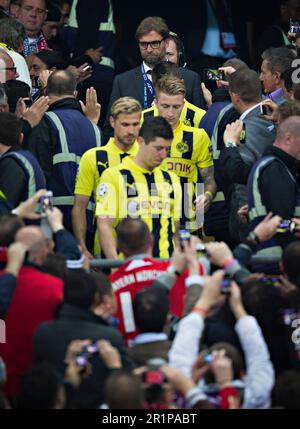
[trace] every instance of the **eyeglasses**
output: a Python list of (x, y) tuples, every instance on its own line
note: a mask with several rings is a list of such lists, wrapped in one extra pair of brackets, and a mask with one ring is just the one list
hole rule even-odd
[(139, 44), (140, 48), (144, 50), (148, 49), (148, 45), (149, 46), (153, 49), (157, 49), (159, 48), (161, 44), (164, 39), (162, 39), (158, 41), (146, 42), (139, 42)]
[(47, 12), (47, 10), (39, 8), (35, 8), (32, 6), (22, 6), (22, 10), (23, 9), (28, 13), (32, 12), (33, 10), (37, 10), (36, 11), (38, 15), (42, 15)]
[(9, 70), (14, 71), (15, 74), (16, 72), (16, 67), (10, 67), (6, 68), (0, 68), (0, 70)]

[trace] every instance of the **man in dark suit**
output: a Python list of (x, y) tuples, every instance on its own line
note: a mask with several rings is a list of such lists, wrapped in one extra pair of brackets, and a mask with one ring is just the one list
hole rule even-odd
[[(94, 343), (102, 339), (110, 341), (113, 347), (117, 348), (121, 356), (123, 368), (130, 370), (133, 366), (126, 353), (121, 334), (107, 323), (106, 316), (113, 312), (114, 302), (111, 286), (105, 276), (100, 274), (94, 275), (75, 270), (69, 273), (65, 282), (64, 295), (64, 302), (56, 321), (43, 323), (36, 331), (33, 341), (33, 362), (38, 363), (47, 362), (54, 365), (63, 375), (66, 367), (64, 361), (67, 349), (71, 341), (89, 339)], [(96, 408), (104, 402), (104, 387), (105, 381), (110, 374), (109, 370), (105, 365), (98, 352), (90, 360), (92, 367), (92, 374), (82, 382), (74, 400), (79, 408)]]
[[(164, 20), (159, 17), (148, 17), (143, 20), (138, 27), (136, 33), (136, 38), (138, 42), (141, 56), (144, 62), (141, 65), (129, 71), (116, 76), (114, 80), (109, 106), (116, 100), (121, 97), (130, 96), (136, 99), (140, 102), (144, 109), (151, 107), (155, 95), (152, 83), (151, 71), (155, 65), (165, 59), (167, 43), (166, 39), (169, 35), (169, 29)], [(193, 104), (204, 109), (206, 106), (203, 95), (198, 74), (192, 71), (180, 67), (181, 76), (184, 80), (186, 88), (186, 99)], [(108, 127), (108, 121), (106, 121), (105, 132), (106, 136), (111, 133)]]

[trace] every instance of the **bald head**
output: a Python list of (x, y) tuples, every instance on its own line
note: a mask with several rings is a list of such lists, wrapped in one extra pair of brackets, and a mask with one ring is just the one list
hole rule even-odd
[(37, 243), (45, 238), (41, 228), (40, 228), (36, 226), (28, 226), (21, 228), (17, 233), (15, 237), (15, 241), (20, 242), (26, 245), (29, 249), (32, 247)]
[(60, 70), (51, 74), (48, 80), (47, 87), (47, 93), (49, 96), (62, 97), (73, 97), (76, 90), (77, 82), (75, 76), (70, 72), (66, 70)]
[(29, 255), (28, 260), (37, 264), (42, 265), (45, 261), (49, 252), (49, 247), (48, 249), (47, 241), (43, 233), (42, 229), (36, 226), (27, 226), (22, 228), (16, 233), (15, 238), (15, 242), (20, 242), (26, 245), (29, 250)]
[(288, 133), (289, 133), (294, 136), (296, 136), (300, 135), (300, 117), (298, 116), (290, 116), (290, 117), (283, 121), (280, 125), (277, 134), (277, 139), (280, 140), (284, 139), (284, 136)]
[(117, 231), (117, 241), (119, 250), (127, 257), (138, 254), (145, 253), (151, 253), (152, 249), (152, 237), (147, 224), (140, 219), (125, 218), (118, 224)]
[(300, 161), (300, 116), (291, 116), (283, 121), (280, 125), (277, 133), (277, 137), (274, 145)]

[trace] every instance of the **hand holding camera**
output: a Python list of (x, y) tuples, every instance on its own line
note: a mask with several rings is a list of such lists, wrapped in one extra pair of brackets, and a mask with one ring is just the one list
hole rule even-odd
[(205, 278), (204, 283), (202, 294), (195, 306), (193, 310), (195, 312), (199, 312), (204, 319), (211, 311), (215, 307), (219, 305), (223, 300), (221, 294), (221, 285), (224, 278), (224, 271), (220, 270), (215, 272), (212, 276)]
[(273, 216), (272, 212), (267, 215), (263, 221), (258, 224), (254, 230), (254, 232), (258, 238), (260, 242), (266, 241), (270, 239), (277, 233), (278, 233), (278, 228), (279, 228), (282, 221), (282, 218), (278, 216)]
[[(68, 346), (66, 353), (64, 362), (67, 364), (66, 373), (65, 375), (68, 380), (75, 388), (79, 387), (82, 381), (82, 376), (87, 377), (91, 372), (91, 370), (87, 360), (85, 361), (79, 359), (79, 365), (77, 358), (85, 351), (87, 347), (91, 345), (91, 340), (73, 340)], [(84, 363), (84, 365), (80, 364)]]
[(31, 103), (30, 107), (27, 106), (25, 100), (21, 98), (18, 101), (16, 107), (16, 115), (21, 118), (25, 119), (30, 125), (32, 129), (37, 126), (41, 120), (44, 114), (48, 110), (49, 100), (49, 96), (43, 96), (38, 98), (35, 102)]
[(265, 117), (264, 118), (275, 123), (278, 123), (279, 121), (279, 106), (273, 101), (269, 99), (263, 101), (260, 107), (261, 111), (261, 115)]
[(100, 340), (99, 342), (98, 340), (98, 349), (99, 353), (108, 369), (121, 369), (122, 367), (121, 357), (119, 352), (117, 348), (113, 347), (111, 343), (108, 341), (104, 340)]
[(241, 293), (241, 291), (238, 285), (233, 281), (232, 280), (230, 287), (229, 305), (237, 321), (238, 320), (247, 315), (247, 313), (242, 302)]
[(205, 69), (204, 72), (204, 80), (220, 81), (220, 80), (224, 81), (225, 79), (225, 74), (223, 70), (217, 69)]
[(27, 219), (36, 220), (41, 218), (41, 214), (40, 213), (36, 213), (38, 204), (41, 198), (47, 191), (43, 189), (40, 189), (35, 195), (24, 202), (21, 203), (14, 211), (14, 213), (22, 219)]
[(50, 207), (46, 209), (45, 213), (48, 220), (54, 232), (56, 232), (56, 230), (64, 228), (63, 227), (63, 215), (61, 211), (56, 207), (52, 207), (51, 209)]
[(175, 390), (180, 392), (183, 396), (186, 396), (188, 392), (192, 389), (196, 387), (195, 382), (190, 378), (183, 374), (183, 373), (180, 369), (164, 364), (160, 369), (160, 370), (164, 375), (166, 379), (170, 382), (172, 386)]
[(222, 242), (212, 242), (206, 244), (206, 249), (208, 253), (210, 261), (215, 265), (218, 267), (222, 268), (224, 267), (224, 263), (228, 260), (233, 259), (233, 255), (230, 249), (226, 243)]
[(291, 18), (290, 21), (290, 27), (288, 35), (292, 40), (299, 31), (300, 29), (300, 22)]

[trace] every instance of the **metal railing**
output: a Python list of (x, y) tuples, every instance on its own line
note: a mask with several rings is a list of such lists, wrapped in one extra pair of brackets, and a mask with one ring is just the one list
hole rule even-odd
[[(110, 268), (117, 268), (121, 267), (124, 263), (124, 260), (116, 259), (93, 259), (90, 264), (92, 268), (99, 268), (103, 269)], [(262, 257), (253, 255), (251, 259), (251, 264), (254, 265), (267, 265), (272, 264), (279, 263), (280, 259), (281, 258), (275, 257)], [(163, 259), (159, 259), (155, 258), (155, 260), (159, 261), (163, 261)]]

